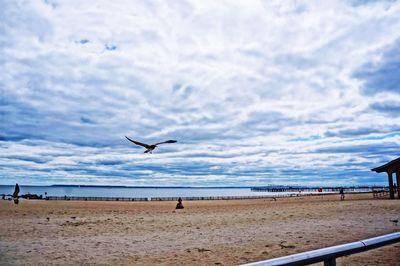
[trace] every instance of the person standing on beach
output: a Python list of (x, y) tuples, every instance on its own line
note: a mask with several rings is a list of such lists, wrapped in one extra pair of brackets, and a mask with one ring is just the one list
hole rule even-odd
[(12, 196), (12, 198), (15, 204), (18, 204), (19, 202), (19, 195), (20, 189), (18, 183), (16, 183), (14, 192)]
[(341, 200), (343, 201), (345, 199), (344, 190), (343, 188), (340, 188), (340, 192), (339, 192), (341, 196)]

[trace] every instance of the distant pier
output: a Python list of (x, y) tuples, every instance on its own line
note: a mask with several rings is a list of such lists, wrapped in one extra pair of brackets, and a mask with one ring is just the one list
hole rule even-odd
[(371, 192), (375, 190), (386, 190), (387, 188), (388, 187), (380, 186), (364, 186), (342, 187), (295, 187), (287, 186), (289, 187), (278, 186), (276, 187), (272, 186), (269, 186), (265, 187), (255, 187), (251, 188), (251, 191), (256, 192), (287, 192), (300, 193), (304, 192), (308, 193), (325, 192), (331, 192), (329, 193), (339, 192), (341, 188), (343, 188), (345, 192)]

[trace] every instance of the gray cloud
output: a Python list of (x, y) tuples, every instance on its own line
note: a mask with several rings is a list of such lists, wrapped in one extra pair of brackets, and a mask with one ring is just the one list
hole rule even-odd
[(356, 73), (355, 76), (365, 81), (363, 88), (363, 92), (368, 95), (373, 95), (382, 92), (386, 91), (396, 93), (400, 93), (400, 41), (398, 40), (393, 43), (389, 49), (383, 53), (382, 58), (379, 63), (369, 62), (361, 67)]
[(396, 132), (400, 132), (400, 126), (396, 125), (389, 125), (381, 126), (371, 125), (370, 127), (366, 127), (361, 125), (361, 127), (357, 128), (352, 128), (335, 131), (329, 131), (325, 132), (325, 136), (328, 137), (335, 137), (346, 138), (368, 136), (372, 134), (384, 134)]
[(381, 112), (388, 115), (389, 116), (399, 117), (400, 115), (400, 102), (393, 101), (390, 101), (386, 102), (377, 102), (370, 105), (370, 108), (379, 112)]
[(378, 144), (370, 144), (348, 145), (345, 146), (341, 145), (326, 147), (315, 150), (315, 152), (320, 153), (341, 153), (360, 154), (364, 155), (389, 156), (398, 156), (399, 152), (400, 144), (395, 142), (390, 143)]

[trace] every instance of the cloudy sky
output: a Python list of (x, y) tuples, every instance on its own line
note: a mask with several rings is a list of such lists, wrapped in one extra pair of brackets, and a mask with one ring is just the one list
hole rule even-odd
[[(18, 183), (27, 185), (72, 184), (176, 186), (181, 185), (206, 186), (237, 186), (279, 184), (320, 185), (387, 184), (387, 175), (372, 173), (370, 169), (400, 156), (400, 1), (163, 1), (114, 1), (0, 0), (0, 184)], [(146, 143), (177, 139), (179, 143), (162, 145), (152, 154), (143, 154), (143, 149), (128, 142), (124, 135)]]

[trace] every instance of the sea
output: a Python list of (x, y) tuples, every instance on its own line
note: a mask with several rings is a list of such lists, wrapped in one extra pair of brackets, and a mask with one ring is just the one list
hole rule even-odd
[[(167, 187), (130, 187), (108, 186), (70, 186), (66, 185), (40, 186), (28, 186), (20, 185), (20, 191), (19, 195), (28, 194), (35, 194), (45, 196), (59, 196), (92, 197), (125, 197), (134, 198), (163, 197), (208, 197), (231, 196), (253, 196), (272, 195), (277, 194), (272, 192), (253, 192), (250, 187)], [(14, 189), (14, 185), (0, 185), (0, 195), (4, 194), (8, 195), (13, 193)]]
[[(19, 195), (30, 194), (42, 195), (42, 197), (49, 196), (66, 197), (108, 197), (141, 198), (164, 197), (212, 197), (235, 196), (283, 196), (286, 194), (298, 194), (298, 191), (273, 192), (261, 191), (255, 191), (248, 187), (140, 187), (118, 186), (101, 186), (79, 185), (62, 185), (38, 186), (20, 185), (20, 191)], [(11, 195), (14, 191), (15, 185), (0, 185), (0, 195)], [(375, 187), (347, 187), (346, 191), (363, 192), (371, 192)], [(310, 190), (305, 190), (304, 193), (319, 193), (319, 189), (315, 188)], [(338, 193), (338, 190), (334, 191), (328, 188), (324, 188), (323, 193)], [(381, 189), (385, 187), (378, 187)]]

